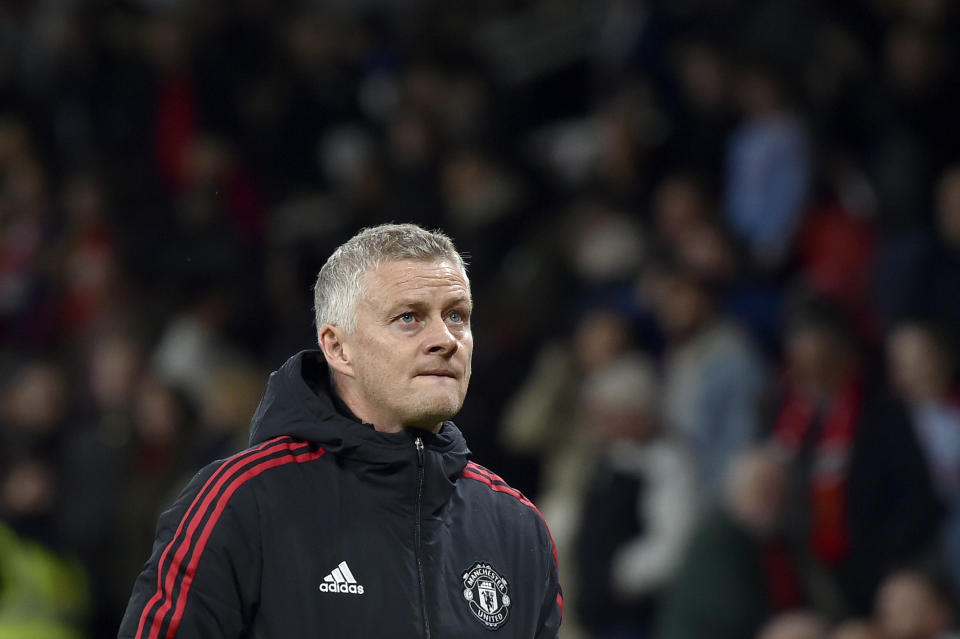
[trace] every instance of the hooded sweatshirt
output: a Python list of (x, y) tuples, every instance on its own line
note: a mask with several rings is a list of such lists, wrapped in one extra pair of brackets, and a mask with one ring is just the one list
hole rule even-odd
[(322, 638), (465, 639), (475, 637), (542, 639), (557, 637), (563, 602), (557, 574), (556, 552), (545, 523), (533, 504), (492, 472), (468, 460), (470, 452), (459, 429), (445, 421), (437, 433), (412, 429), (387, 434), (357, 420), (331, 391), (326, 365), (319, 351), (303, 351), (272, 374), (251, 425), (251, 448), (201, 469), (172, 506), (161, 515), (151, 557), (137, 580), (119, 632), (119, 639)]

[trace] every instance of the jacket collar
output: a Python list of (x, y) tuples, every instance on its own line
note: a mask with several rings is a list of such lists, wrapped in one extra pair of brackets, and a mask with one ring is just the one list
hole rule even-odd
[(382, 433), (348, 413), (331, 391), (329, 373), (322, 353), (316, 349), (295, 354), (270, 376), (266, 389), (252, 420), (250, 444), (255, 445), (276, 437), (286, 435), (315, 443), (345, 460), (365, 466), (362, 472), (388, 475), (418, 464), (418, 457), (414, 444), (416, 437), (422, 438), (427, 459), (426, 469), (427, 479), (444, 481), (452, 486), (464, 468), (470, 453), (462, 433), (451, 421), (444, 422), (438, 433), (412, 429), (397, 433)]

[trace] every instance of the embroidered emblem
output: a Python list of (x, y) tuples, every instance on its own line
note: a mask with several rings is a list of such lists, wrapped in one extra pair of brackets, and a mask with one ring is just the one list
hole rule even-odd
[(462, 574), (464, 588), (463, 596), (475, 617), (489, 629), (494, 630), (500, 627), (507, 619), (511, 600), (509, 594), (509, 583), (489, 563), (477, 562), (469, 569)]

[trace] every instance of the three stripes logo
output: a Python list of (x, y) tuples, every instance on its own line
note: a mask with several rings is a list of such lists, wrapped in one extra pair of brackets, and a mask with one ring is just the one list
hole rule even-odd
[(364, 587), (358, 583), (347, 565), (346, 561), (342, 561), (333, 571), (324, 578), (324, 582), (318, 587), (321, 592), (356, 594), (364, 595)]

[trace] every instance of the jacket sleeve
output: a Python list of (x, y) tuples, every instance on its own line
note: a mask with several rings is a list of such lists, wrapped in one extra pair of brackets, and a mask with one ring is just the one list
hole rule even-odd
[(260, 565), (259, 530), (257, 507), (253, 491), (243, 485), (237, 472), (232, 472), (229, 463), (218, 462), (200, 471), (183, 491), (172, 507), (161, 515), (151, 556), (135, 583), (118, 635), (120, 639), (231, 639), (239, 637), (249, 622), (256, 604)]
[(556, 548), (545, 523), (541, 517), (541, 547), (548, 556), (546, 562), (548, 569), (546, 577), (546, 585), (544, 598), (541, 604), (538, 627), (534, 639), (558, 639), (563, 610), (563, 596), (560, 582)]

